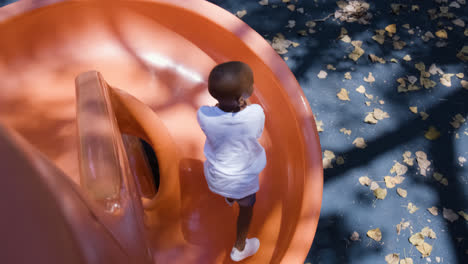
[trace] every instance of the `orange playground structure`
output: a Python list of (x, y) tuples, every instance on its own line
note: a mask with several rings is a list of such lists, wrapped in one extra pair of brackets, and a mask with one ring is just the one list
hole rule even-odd
[[(260, 141), (267, 153), (267, 166), (260, 176), (260, 185), (250, 233), (261, 240), (260, 252), (242, 263), (303, 263), (312, 243), (319, 218), (323, 184), (323, 175), (320, 145), (313, 115), (298, 83), (284, 62), (261, 36), (232, 14), (210, 3), (200, 0), (76, 0), (67, 1), (46, 0), (25, 0), (0, 8), (0, 197), (1, 263), (91, 263), (231, 263), (229, 255), (235, 239), (235, 221), (238, 208), (226, 206), (223, 198), (210, 192), (203, 175), (203, 152), (204, 136), (196, 121), (196, 110), (203, 105), (212, 105), (214, 101), (207, 92), (206, 79), (211, 68), (218, 63), (230, 60), (244, 61), (254, 69), (255, 89), (252, 101), (262, 105), (266, 114), (265, 130)], [(149, 143), (156, 154), (159, 167), (159, 178), (154, 177), (140, 139)]]

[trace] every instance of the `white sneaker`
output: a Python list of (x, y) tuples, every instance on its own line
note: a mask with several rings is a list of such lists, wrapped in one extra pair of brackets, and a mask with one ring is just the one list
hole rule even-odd
[(229, 201), (226, 197), (225, 199), (226, 203), (230, 206), (232, 207), (235, 201), (231, 202), (229, 202)]
[(231, 252), (231, 259), (236, 262), (242, 261), (244, 259), (253, 255), (258, 251), (260, 244), (259, 240), (256, 238), (249, 238), (251, 239), (246, 239), (246, 243), (245, 247), (243, 251), (240, 251), (236, 248), (234, 246)]

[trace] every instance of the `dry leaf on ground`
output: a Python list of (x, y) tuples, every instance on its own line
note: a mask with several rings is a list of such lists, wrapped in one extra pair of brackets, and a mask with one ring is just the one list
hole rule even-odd
[(389, 32), (387, 33), (395, 34), (396, 32), (396, 24), (392, 24), (388, 25), (386, 28), (385, 26), (385, 31)]
[(428, 237), (432, 239), (436, 239), (437, 238), (436, 234), (432, 229), (428, 227), (424, 227), (421, 231), (421, 233), (424, 237)]
[(420, 112), (420, 117), (421, 115), (422, 120), (427, 120), (425, 119), (429, 118), (429, 114), (428, 114), (425, 112)]
[(258, 2), (260, 5), (264, 6), (268, 5), (268, 0), (262, 0)]
[(412, 59), (410, 55), (405, 55), (403, 58), (403, 60), (407, 61), (411, 61)]
[(371, 238), (376, 241), (381, 241), (382, 237), (381, 230), (378, 228), (370, 230), (367, 232), (367, 236)]
[(328, 63), (327, 68), (328, 70), (332, 70), (335, 71), (336, 69), (333, 65), (329, 64)]
[(323, 121), (317, 120), (316, 123), (317, 130), (318, 132), (322, 132), (324, 131), (323, 126)]
[(390, 173), (396, 173), (398, 175), (403, 175), (408, 171), (408, 167), (404, 165), (399, 163), (400, 162), (395, 162), (394, 166), (391, 168)]
[(430, 208), (427, 208), (427, 209), (432, 215), (437, 216), (438, 214), (438, 208), (434, 206)]
[(409, 151), (405, 151), (402, 156), (403, 156), (404, 161), (403, 162), (410, 166), (413, 166), (414, 162), (414, 158), (412, 158), (412, 153)]
[(451, 209), (443, 208), (443, 217), (448, 220), (448, 221), (453, 222), (459, 219), (459, 216)]
[(399, 254), (393, 253), (391, 254), (386, 255), (385, 260), (387, 263), (388, 264), (399, 264), (399, 259), (400, 261)]
[(362, 94), (364, 94), (366, 91), (365, 87), (362, 85), (360, 85), (357, 89), (356, 87), (356, 91)]
[(358, 148), (363, 149), (367, 147), (367, 145), (365, 141), (362, 137), (359, 137), (355, 139), (352, 144), (353, 144)]
[(357, 61), (365, 52), (361, 47), (362, 45), (362, 41), (353, 41), (350, 43), (354, 46), (354, 50), (347, 56), (351, 59), (355, 61)]
[(459, 211), (458, 214), (463, 217), (467, 222), (468, 220), (468, 214), (463, 211)]
[(386, 63), (385, 59), (379, 57), (374, 54), (369, 54), (369, 58), (373, 63), (378, 62), (382, 64), (385, 64)]
[(319, 75), (317, 75), (319, 79), (325, 79), (327, 76), (328, 75), (327, 72), (326, 72), (322, 70), (317, 74)]
[(425, 242), (421, 245), (416, 246), (417, 250), (422, 254), (422, 257), (427, 257), (431, 254), (432, 250), (432, 246), (429, 244)]
[(440, 79), (441, 84), (447, 87), (451, 87), (451, 77), (455, 75), (453, 74), (443, 74), (443, 75)]
[(441, 30), (439, 30), (434, 34), (438, 37), (443, 39), (447, 39), (448, 37), (448, 36), (447, 32), (443, 29)]
[(418, 111), (417, 106), (410, 106), (409, 108), (412, 113), (417, 114), (418, 114)]
[(346, 135), (351, 135), (352, 131), (345, 128), (341, 128), (340, 131), (341, 132), (345, 134)]
[(465, 46), (457, 53), (456, 57), (463, 61), (468, 61), (468, 46)]
[(338, 156), (336, 159), (336, 164), (339, 165), (343, 165), (345, 162), (343, 157), (342, 156)]
[(466, 119), (460, 114), (456, 114), (452, 119), (453, 119), (453, 121), (449, 123), (455, 128), (459, 128), (465, 121), (466, 123)]
[(345, 101), (350, 101), (349, 95), (347, 90), (343, 88), (342, 87), (339, 93), (337, 93), (337, 96), (340, 100)]
[(409, 204), (408, 202), (407, 208), (410, 214), (412, 214), (418, 210), (419, 208), (414, 205), (414, 204), (410, 202)]
[(372, 73), (373, 72), (369, 72), (368, 77), (364, 77), (364, 81), (370, 83), (376, 82), (375, 81), (375, 79)]
[(287, 5), (287, 7), (290, 11), (294, 11), (295, 9), (296, 8), (294, 4), (290, 4), (292, 5)]
[(370, 185), (370, 190), (374, 191), (375, 190), (379, 188), (380, 188), (380, 187), (377, 182), (373, 181), (372, 181)]
[(397, 192), (401, 197), (406, 198), (407, 196), (407, 192), (406, 190), (401, 188), (397, 188)]
[(247, 14), (247, 12), (244, 8), (244, 10), (237, 11), (236, 14), (237, 17), (241, 18)]
[(420, 168), (420, 174), (424, 176), (426, 176), (426, 174), (430, 165), (431, 165), (431, 162), (427, 160), (427, 154), (422, 151), (418, 151), (415, 153), (419, 168)]
[(408, 221), (406, 221), (406, 222), (402, 220), (399, 224), (396, 225), (397, 234), (399, 235), (401, 231), (402, 230), (403, 230), (409, 227), (410, 226), (410, 222)]
[(350, 72), (346, 72), (344, 75), (344, 78), (348, 80), (352, 79), (352, 77)]
[(409, 238), (409, 242), (413, 245), (415, 246), (422, 245), (424, 242), (424, 237), (422, 233), (419, 232), (414, 234)]
[(359, 181), (361, 185), (365, 185), (368, 186), (370, 185), (372, 181), (371, 180), (368, 176), (363, 176), (359, 178)]
[(413, 264), (413, 262), (412, 258), (404, 258), (406, 259), (402, 259), (400, 260), (400, 264)]
[(460, 82), (463, 88), (468, 90), (468, 81), (462, 80), (460, 81), (462, 82)]
[(329, 150), (325, 150), (324, 153), (323, 164), (323, 168), (325, 169), (329, 168), (333, 168), (333, 164), (332, 163), (335, 158), (335, 154), (331, 151)]
[(429, 140), (435, 140), (439, 138), (441, 134), (440, 133), (434, 126), (430, 126), (428, 130), (425, 133), (425, 138)]
[(372, 13), (368, 12), (370, 5), (363, 1), (351, 1), (347, 2), (343, 1), (338, 1), (337, 4), (340, 9), (336, 11), (334, 15), (336, 19), (340, 19), (342, 21), (350, 22), (350, 23), (354, 22), (358, 22), (360, 24), (369, 24), (372, 17)]
[(387, 189), (378, 188), (373, 191), (376, 198), (381, 200), (385, 199), (385, 198), (387, 194)]

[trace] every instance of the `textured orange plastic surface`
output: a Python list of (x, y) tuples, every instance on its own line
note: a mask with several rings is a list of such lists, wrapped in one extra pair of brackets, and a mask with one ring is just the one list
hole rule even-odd
[[(321, 152), (312, 112), (297, 82), (285, 63), (258, 34), (231, 14), (207, 2), (196, 0), (110, 1), (32, 1), (24, 0), (0, 9), (0, 123), (22, 136), (29, 144), (9, 135), (4, 141), (13, 146), (0, 148), (2, 177), (35, 180), (45, 173), (23, 168), (24, 158), (10, 154), (13, 149), (34, 154), (30, 160), (46, 160), (48, 166), (57, 167), (52, 174), (57, 178), (69, 177), (62, 186), (52, 185), (46, 190), (37, 190), (27, 185), (14, 185), (3, 179), (2, 186), (9, 186), (32, 202), (24, 203), (14, 199), (4, 204), (9, 192), (0, 192), (2, 215), (11, 215), (0, 220), (0, 228), (10, 230), (7, 237), (22, 240), (7, 247), (8, 239), (2, 239), (0, 251), (14, 252), (20, 246), (36, 249), (30, 254), (8, 255), (10, 259), (21, 256), (25, 260), (11, 263), (42, 263), (39, 256), (61, 251), (47, 263), (62, 263), (65, 258), (80, 259), (79, 263), (123, 263), (185, 263), (230, 263), (229, 254), (235, 238), (235, 219), (238, 209), (227, 206), (222, 198), (208, 191), (202, 172), (204, 136), (196, 121), (196, 110), (202, 105), (215, 103), (207, 92), (205, 80), (211, 68), (218, 63), (230, 60), (241, 60), (253, 67), (256, 90), (251, 101), (262, 105), (266, 113), (266, 126), (261, 141), (267, 152), (268, 165), (260, 176), (261, 186), (257, 198), (250, 236), (258, 236), (261, 242), (260, 252), (243, 263), (299, 263), (304, 260), (312, 242), (319, 217), (323, 183)], [(75, 187), (80, 184), (79, 152), (75, 88), (74, 80), (81, 72), (99, 70), (111, 87), (110, 99), (120, 132), (144, 138), (154, 146), (160, 164), (161, 178), (160, 189), (154, 198), (142, 207), (137, 184), (132, 183), (133, 176), (124, 167), (120, 200), (124, 202), (114, 214), (106, 213), (97, 202), (83, 194), (85, 189)], [(70, 194), (71, 190), (82, 197), (79, 211), (70, 211), (71, 206), (57, 206), (55, 215), (38, 209), (50, 204), (58, 204)], [(35, 208), (44, 213), (26, 222), (12, 220), (25, 216), (12, 209), (17, 208)], [(37, 227), (41, 222), (63, 223), (65, 231)], [(42, 237), (55, 238), (66, 243), (38, 243)], [(96, 215), (94, 220), (84, 217), (86, 205)], [(5, 165), (17, 166), (5, 174)], [(22, 225), (28, 225), (28, 233), (21, 232)], [(78, 224), (71, 219), (80, 219)]]

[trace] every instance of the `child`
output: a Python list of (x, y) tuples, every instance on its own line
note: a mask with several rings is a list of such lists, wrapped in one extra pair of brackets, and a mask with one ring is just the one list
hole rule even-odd
[(240, 261), (255, 254), (259, 250), (260, 243), (257, 238), (246, 239), (252, 217), (253, 209), (256, 199), (256, 193), (259, 189), (259, 174), (264, 168), (266, 164), (266, 156), (264, 148), (259, 144), (258, 139), (263, 132), (265, 117), (262, 107), (256, 104), (249, 104), (248, 99), (253, 92), (253, 72), (247, 64), (237, 61), (233, 61), (217, 65), (210, 73), (208, 83), (209, 92), (219, 103), (215, 106), (202, 106), (197, 113), (198, 122), (206, 137), (204, 152), (206, 159), (204, 166), (204, 174), (211, 191), (224, 197), (227, 203), (231, 206), (234, 202), (238, 203), (240, 209), (237, 221), (237, 238), (231, 253), (231, 260)]

